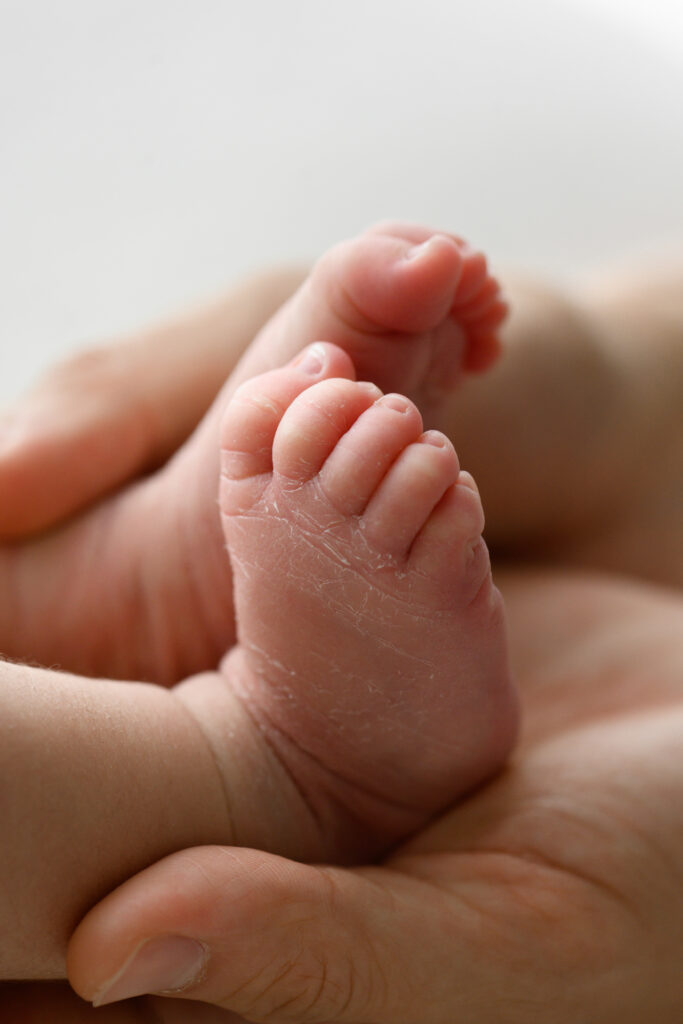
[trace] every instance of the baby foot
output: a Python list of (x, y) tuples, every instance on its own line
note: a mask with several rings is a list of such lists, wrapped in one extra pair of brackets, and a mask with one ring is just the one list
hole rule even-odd
[(342, 347), (351, 356), (359, 377), (375, 382), (384, 390), (399, 390), (410, 395), (424, 414), (438, 415), (438, 399), (456, 384), (464, 370), (486, 370), (495, 362), (500, 351), (498, 330), (508, 311), (497, 281), (490, 275), (484, 255), (456, 236), (411, 224), (385, 223), (331, 249), (321, 258), (300, 289), (263, 329), (238, 366), (237, 377), (243, 380), (288, 360), (306, 344), (323, 338)]
[[(226, 410), (222, 426), (221, 513), (233, 564), (238, 642), (222, 664), (231, 686), (304, 798), (320, 829), (320, 848), (304, 852), (309, 856), (360, 857), (375, 853), (422, 825), (435, 812), (488, 777), (508, 754), (516, 729), (516, 702), (508, 666), (502, 601), (492, 582), (487, 551), (481, 535), (484, 519), (477, 490), (470, 476), (460, 472), (456, 453), (444, 434), (424, 430), (418, 409), (401, 394), (382, 394), (376, 386), (341, 378), (323, 380), (303, 390), (300, 375), (289, 366), (250, 380), (238, 390)], [(303, 359), (329, 358), (330, 345), (314, 345)]]
[(489, 276), (484, 257), (452, 236), (406, 225), (383, 225), (333, 249), (316, 266), (307, 281), (260, 333), (193, 437), (163, 469), (59, 532), (6, 553), (2, 576), (9, 588), (6, 602), (0, 592), (0, 648), (7, 656), (53, 664), (84, 674), (135, 678), (170, 684), (190, 674), (214, 667), (234, 638), (231, 574), (217, 509), (219, 420), (226, 401), (242, 381), (291, 359), (307, 342), (323, 339), (337, 343), (355, 363), (358, 373), (386, 390), (410, 393), (431, 425), (437, 423), (442, 398), (465, 368), (484, 368), (497, 356), (497, 328), (506, 312), (495, 280)]

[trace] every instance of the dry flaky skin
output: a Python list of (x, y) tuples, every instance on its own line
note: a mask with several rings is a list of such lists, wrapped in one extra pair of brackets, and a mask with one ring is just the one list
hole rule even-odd
[[(227, 540), (233, 560), (239, 642), (222, 664), (227, 677), (310, 803), (320, 826), (322, 843), (312, 857), (323, 860), (369, 859), (426, 821), (433, 813), (489, 776), (507, 756), (516, 731), (516, 704), (509, 673), (502, 603), (491, 581), (488, 554), (480, 536), (484, 521), (479, 497), (469, 477), (460, 477), (457, 456), (445, 436), (423, 432), (419, 411), (407, 400), (349, 380), (329, 378), (303, 390), (297, 365), (256, 378), (239, 389), (224, 419), (221, 501)], [(317, 344), (321, 359), (339, 359), (341, 352)]]
[[(387, 226), (336, 247), (326, 254), (290, 301), (265, 325), (192, 438), (163, 469), (121, 491), (61, 529), (0, 552), (0, 649), (9, 657), (34, 660), (84, 674), (149, 680), (169, 685), (193, 673), (213, 668), (235, 637), (231, 579), (216, 502), (218, 483), (218, 426), (225, 403), (242, 381), (289, 360), (307, 344), (321, 339), (338, 344), (351, 356), (359, 379), (371, 379), (382, 388), (410, 394), (428, 415), (471, 361), (482, 366), (496, 357), (495, 325), (505, 316), (495, 280), (489, 276), (483, 256), (450, 237), (420, 229), (415, 240), (427, 247), (414, 252), (414, 230)], [(149, 398), (155, 415), (188, 424), (191, 410), (175, 408), (180, 372), (165, 371), (160, 385), (169, 404)], [(140, 431), (155, 438), (149, 457), (164, 451), (174, 431), (168, 426)], [(203, 378), (192, 386), (205, 397), (207, 384)], [(204, 344), (213, 351), (213, 332)], [(0, 474), (10, 472), (0, 457)]]

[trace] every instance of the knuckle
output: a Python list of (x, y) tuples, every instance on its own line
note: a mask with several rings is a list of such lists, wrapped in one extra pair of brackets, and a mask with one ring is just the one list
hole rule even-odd
[(88, 408), (91, 413), (91, 420), (100, 423), (116, 421), (129, 438), (134, 438), (136, 447), (140, 452), (152, 453), (164, 431), (163, 413), (157, 406), (153, 390), (147, 387), (128, 346), (116, 342), (85, 348), (72, 354), (52, 368), (37, 382), (36, 397), (40, 400), (56, 398), (61, 402), (77, 401), (79, 406)]
[(43, 378), (43, 382), (62, 384), (79, 384), (108, 377), (112, 373), (113, 366), (112, 349), (110, 345), (103, 344), (82, 349), (70, 355), (48, 371)]
[[(311, 901), (305, 897), (287, 903), (285, 896), (268, 944), (271, 949), (286, 950), (286, 955), (267, 960), (235, 989), (224, 994), (220, 1005), (258, 1024), (312, 1024), (349, 1019), (370, 1020), (387, 1000), (387, 985), (374, 948), (354, 932), (346, 937), (343, 912), (339, 903), (336, 881), (331, 870), (320, 871), (313, 885), (316, 894)], [(339, 922), (337, 934), (330, 935), (329, 922), (331, 918)]]
[(223, 995), (220, 1004), (243, 1015), (256, 1024), (301, 1024), (336, 1019), (345, 1007), (355, 1003), (355, 973), (351, 965), (340, 962), (331, 963), (325, 954), (302, 946), (292, 951), (290, 941), (290, 954), (286, 960), (270, 964), (251, 976), (237, 988)]

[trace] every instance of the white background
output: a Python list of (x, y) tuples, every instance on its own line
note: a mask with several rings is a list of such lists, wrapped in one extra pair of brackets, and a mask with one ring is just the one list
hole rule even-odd
[(218, 289), (236, 276), (263, 263), (313, 257), (329, 244), (387, 216), (415, 219), (460, 232), (487, 249), (496, 263), (516, 263), (558, 277), (649, 247), (683, 242), (683, 2), (671, 0), (204, 0), (0, 0), (0, 401), (14, 395), (44, 364), (76, 346), (115, 334)]

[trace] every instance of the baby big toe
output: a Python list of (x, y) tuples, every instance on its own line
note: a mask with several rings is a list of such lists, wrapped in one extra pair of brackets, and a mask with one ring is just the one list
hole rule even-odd
[(368, 504), (363, 517), (363, 525), (368, 542), (377, 550), (398, 558), (406, 556), (446, 491), (458, 478), (459, 469), (458, 458), (450, 441), (438, 431), (428, 431), (413, 443), (408, 445), (398, 457)]
[(336, 375), (351, 378), (355, 375), (350, 358), (340, 349), (328, 343), (315, 343), (307, 348), (290, 363), (283, 367), (250, 379), (239, 387), (226, 407), (221, 424), (221, 502), (223, 511), (228, 514), (238, 512), (249, 497), (250, 482), (272, 471), (272, 446), (279, 425), (285, 412), (296, 397), (323, 378)]
[(462, 272), (464, 259), (461, 247), (448, 235), (429, 232), (427, 237), (415, 243), (412, 238), (367, 231), (359, 237), (340, 245), (329, 251), (316, 267), (311, 285), (322, 292), (340, 321), (362, 332), (371, 332), (378, 329), (406, 333), (428, 331), (439, 325), (449, 313)]

